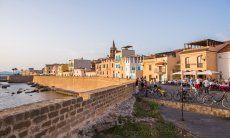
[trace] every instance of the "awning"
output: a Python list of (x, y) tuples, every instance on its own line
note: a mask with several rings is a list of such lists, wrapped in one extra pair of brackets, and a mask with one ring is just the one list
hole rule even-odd
[(184, 72), (181, 71), (173, 73), (173, 75), (182, 75), (183, 73)]
[(191, 71), (189, 72), (184, 72), (184, 75), (196, 75), (196, 71)]
[(196, 75), (209, 75), (220, 74), (220, 72), (208, 70), (205, 71), (196, 73), (198, 74)]
[(165, 65), (165, 62), (158, 62), (156, 63), (154, 64), (156, 65)]

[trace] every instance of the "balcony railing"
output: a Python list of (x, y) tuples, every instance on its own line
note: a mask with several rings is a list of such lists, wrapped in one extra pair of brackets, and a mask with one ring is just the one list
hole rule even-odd
[(197, 67), (202, 68), (203, 67), (203, 63), (199, 63), (198, 62)]
[(160, 68), (155, 68), (154, 71), (154, 73), (165, 74), (166, 73), (166, 69), (165, 68), (159, 69)]
[(190, 64), (186, 64), (185, 67), (186, 68), (190, 68)]

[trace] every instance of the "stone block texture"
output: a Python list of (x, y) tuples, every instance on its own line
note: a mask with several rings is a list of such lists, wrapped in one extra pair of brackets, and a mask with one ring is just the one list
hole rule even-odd
[(49, 137), (53, 138), (62, 137), (71, 137), (75, 135), (75, 133), (79, 126), (88, 121), (99, 116), (109, 108), (126, 100), (131, 97), (134, 91), (135, 87), (134, 83), (128, 83), (121, 85), (117, 86), (110, 89), (103, 89), (94, 93), (90, 93), (89, 99), (85, 100), (81, 97), (73, 97), (66, 99), (57, 99), (49, 101), (22, 106), (16, 108), (3, 110), (0, 114), (0, 138), (4, 138), (13, 137), (17, 138), (26, 137), (38, 138), (43, 137)]

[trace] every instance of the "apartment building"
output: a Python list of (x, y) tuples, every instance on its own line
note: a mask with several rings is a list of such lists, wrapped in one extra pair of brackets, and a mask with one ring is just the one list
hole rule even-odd
[(126, 78), (131, 79), (141, 78), (143, 75), (143, 60), (144, 56), (128, 56), (130, 57), (126, 57), (124, 58), (125, 66), (125, 74)]
[(121, 48), (121, 51), (117, 51), (115, 55), (115, 77), (118, 78), (126, 78), (125, 69), (125, 58), (128, 57), (135, 56), (135, 50), (131, 49), (134, 47), (132, 46), (125, 46)]
[(91, 63), (91, 62), (92, 61), (88, 60), (82, 58), (80, 59), (75, 59), (69, 60), (68, 68), (70, 76), (73, 76), (74, 74), (74, 69), (84, 69), (82, 68), (90, 70), (92, 66)]
[(97, 76), (104, 77), (115, 77), (115, 70), (114, 65), (115, 63), (113, 58), (104, 58), (106, 59), (101, 59), (101, 62), (97, 64), (96, 65), (96, 70)]
[(145, 57), (143, 63), (143, 75), (146, 79), (148, 81), (154, 80), (163, 82), (164, 81), (168, 81), (173, 79), (173, 72), (179, 71), (180, 69), (180, 61), (179, 52), (182, 50), (174, 50), (174, 51), (159, 53)]
[(45, 68), (44, 66), (43, 74), (46, 75), (52, 75), (56, 76), (58, 71), (58, 68), (59, 64), (46, 64)]
[[(227, 45), (223, 42), (210, 39), (206, 39), (204, 40), (190, 42), (185, 44), (184, 49), (180, 54), (181, 65), (182, 77), (183, 78), (191, 78), (189, 77), (198, 78), (203, 78), (207, 77), (207, 75), (212, 78), (216, 78), (220, 75), (218, 72), (218, 66), (219, 66), (219, 71), (227, 72), (225, 70), (221, 70), (221, 68), (227, 64), (229, 63), (223, 63), (224, 60), (218, 57), (218, 52), (220, 56), (221, 55), (226, 52), (223, 48), (230, 46), (228, 45)], [(205, 74), (205, 70), (211, 72), (211, 74)], [(217, 67), (218, 62), (220, 63)], [(228, 62), (228, 61), (229, 60), (225, 61)]]
[[(58, 66), (57, 75), (58, 76), (66, 76), (66, 74), (70, 73), (68, 71), (69, 69), (68, 64), (61, 64)], [(69, 76), (68, 74), (67, 76)]]

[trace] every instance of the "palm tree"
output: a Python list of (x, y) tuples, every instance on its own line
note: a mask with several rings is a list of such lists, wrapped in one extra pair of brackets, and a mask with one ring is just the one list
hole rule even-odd
[(13, 72), (13, 76), (15, 73), (18, 69), (17, 68), (13, 68), (12, 70)]
[(12, 68), (13, 74), (14, 75), (15, 68)]

